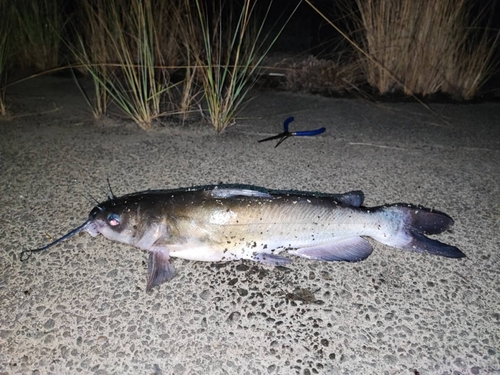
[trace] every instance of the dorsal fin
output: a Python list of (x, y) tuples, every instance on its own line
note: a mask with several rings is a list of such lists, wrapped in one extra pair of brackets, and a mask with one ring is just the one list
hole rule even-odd
[(363, 204), (364, 200), (364, 194), (362, 191), (356, 190), (357, 191), (352, 191), (342, 194), (336, 195), (335, 198), (339, 201), (347, 205), (355, 207), (359, 207)]
[(205, 191), (212, 197), (221, 199), (237, 197), (253, 197), (269, 199), (273, 199), (273, 196), (267, 192), (258, 190), (247, 189), (229, 188), (213, 188), (215, 189)]

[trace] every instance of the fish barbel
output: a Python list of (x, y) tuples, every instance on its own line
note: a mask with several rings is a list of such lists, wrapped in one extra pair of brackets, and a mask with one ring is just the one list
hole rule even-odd
[(372, 253), (372, 245), (363, 237), (369, 237), (383, 244), (400, 249), (455, 258), (466, 257), (459, 249), (429, 238), (424, 235), (441, 233), (453, 224), (453, 220), (444, 213), (411, 204), (394, 204), (369, 208), (362, 206), (364, 197), (363, 192), (355, 191), (343, 194), (327, 194), (291, 191), (278, 191), (250, 186), (219, 185), (185, 189), (146, 191), (109, 199), (93, 208), (84, 224), (50, 244), (41, 248), (24, 252), (29, 253), (45, 250), (81, 231), (85, 231), (94, 236), (101, 234), (108, 239), (128, 244), (149, 252), (147, 290), (171, 280), (176, 274), (170, 262), (170, 257), (199, 261), (226, 261), (246, 259), (272, 265), (286, 265), (292, 260), (278, 254), (286, 250), (292, 255), (320, 261), (361, 261)]

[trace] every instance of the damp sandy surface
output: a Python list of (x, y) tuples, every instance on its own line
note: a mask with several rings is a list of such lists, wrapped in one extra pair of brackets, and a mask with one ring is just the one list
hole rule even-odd
[[(71, 79), (42, 77), (11, 88), (8, 93), (13, 117), (0, 123), (0, 374), (369, 374), (400, 375), (500, 374), (500, 104), (433, 105), (434, 115), (419, 104), (376, 104), (358, 100), (332, 99), (296, 93), (263, 92), (247, 106), (237, 124), (220, 136), (198, 120), (186, 125), (165, 121), (146, 132), (115, 116), (94, 122)], [(19, 261), (20, 251), (45, 244), (84, 222), (93, 204), (88, 195), (104, 201), (108, 176), (117, 195), (149, 189), (162, 189), (225, 182), (257, 185), (275, 189), (293, 189), (338, 193), (359, 189), (365, 192), (367, 206), (399, 202), (414, 203), (444, 211), (455, 219), (454, 229), (435, 238), (459, 247), (468, 258), (459, 260), (405, 252), (374, 243), (374, 254), (360, 263), (324, 263), (295, 258), (289, 266), (274, 268), (244, 260), (221, 264), (174, 260), (178, 275), (169, 283), (145, 293), (146, 252), (83, 233), (44, 253), (34, 254), (26, 264)], [(274, 143), (256, 143), (260, 139), (279, 132), (285, 118), (294, 115), (290, 130), (328, 128), (320, 137), (290, 139), (274, 150)]]

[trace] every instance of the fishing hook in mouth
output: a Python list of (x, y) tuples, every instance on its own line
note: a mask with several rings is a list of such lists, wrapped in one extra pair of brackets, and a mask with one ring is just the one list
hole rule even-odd
[(86, 221), (85, 223), (78, 227), (72, 230), (65, 235), (56, 240), (49, 244), (40, 248), (27, 250), (23, 250), (20, 254), (20, 259), (23, 263), (24, 262), (28, 261), (32, 254), (34, 253), (43, 251), (58, 244), (63, 241), (73, 236), (81, 231), (86, 229), (86, 228), (90, 223), (90, 221)]

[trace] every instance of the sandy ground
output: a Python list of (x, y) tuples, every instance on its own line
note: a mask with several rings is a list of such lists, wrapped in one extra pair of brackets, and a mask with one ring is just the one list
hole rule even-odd
[[(376, 104), (353, 100), (330, 99), (303, 94), (264, 92), (247, 107), (240, 122), (219, 137), (206, 124), (183, 126), (168, 124), (145, 133), (128, 122), (109, 119), (94, 123), (72, 79), (44, 77), (10, 88), (9, 97), (15, 117), (0, 124), (0, 374), (422, 374), (500, 374), (500, 235), (500, 103), (468, 105), (434, 105), (433, 109), (450, 120), (446, 126), (419, 104)], [(302, 189), (335, 193), (358, 189), (365, 191), (367, 206), (398, 202), (415, 203), (445, 211), (455, 219), (454, 230), (438, 236), (440, 240), (460, 247), (468, 258), (459, 260), (400, 251), (375, 243), (373, 256), (360, 263), (325, 263), (295, 258), (289, 267), (276, 269), (244, 260), (221, 264), (174, 260), (178, 276), (168, 284), (145, 293), (146, 252), (84, 233), (23, 263), (19, 259), (19, 251), (45, 244), (84, 222), (93, 205), (88, 195), (104, 200), (108, 176), (117, 195), (148, 189), (171, 188), (224, 182), (259, 185), (277, 189)], [(272, 143), (256, 143), (259, 139), (279, 131), (284, 118), (295, 115), (291, 129), (328, 128), (322, 137), (290, 139), (275, 150)]]

